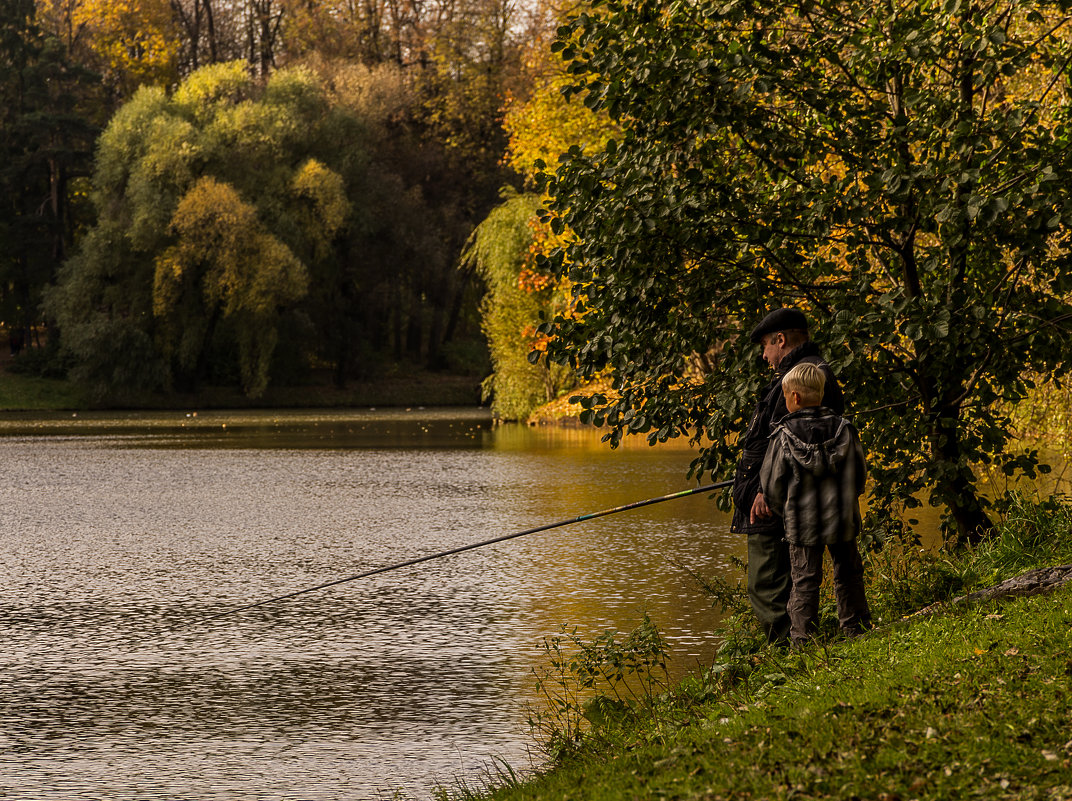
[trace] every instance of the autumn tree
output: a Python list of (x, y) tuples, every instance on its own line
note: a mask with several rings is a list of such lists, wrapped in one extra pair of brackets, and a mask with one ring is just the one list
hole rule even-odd
[(477, 227), (463, 256), (462, 269), (475, 267), (485, 280), (486, 293), (481, 305), (482, 324), (491, 352), (493, 372), (483, 385), (496, 415), (508, 419), (524, 419), (535, 409), (576, 384), (571, 371), (529, 358), (531, 354), (542, 352), (547, 340), (535, 331), (542, 318), (564, 310), (568, 303), (568, 282), (558, 281), (541, 266), (538, 257), (563, 244), (569, 232), (552, 232), (540, 213), (543, 196), (536, 188), (537, 177), (545, 164), (556, 164), (571, 148), (586, 152), (599, 150), (616, 129), (606, 114), (592, 111), (579, 100), (569, 101), (562, 92), (572, 81), (560, 56), (549, 49), (554, 26), (566, 18), (551, 5), (541, 5), (545, 25), (530, 30), (531, 39), (525, 52), (527, 79), (520, 90), (508, 96), (503, 126), (508, 135), (506, 161), (521, 175), (526, 188), (523, 193), (507, 192), (506, 198)]
[(212, 0), (170, 0), (176, 25), (181, 32), (179, 57), (181, 68), (184, 72), (196, 71), (202, 66), (233, 59), (237, 55), (221, 41), (225, 27), (221, 21), (217, 23), (217, 3)]
[(357, 133), (353, 128), (327, 128), (330, 120), (323, 94), (310, 72), (281, 71), (263, 86), (252, 79), (242, 62), (203, 68), (184, 82), (172, 96), (157, 88), (143, 88), (120, 110), (101, 137), (94, 180), (99, 222), (86, 236), (78, 253), (66, 266), (48, 305), (61, 324), (64, 345), (76, 360), (75, 377), (91, 382), (103, 391), (170, 384), (188, 389), (210, 375), (210, 355), (221, 353), (240, 369), (242, 388), (253, 397), (264, 391), (281, 318), (306, 294), (312, 259), (327, 250), (347, 221), (350, 209), (341, 177), (312, 154), (336, 136)]
[(518, 180), (502, 159), (506, 141), (502, 123), (504, 100), (520, 79), (519, 8), (504, 0), (465, 0), (461, 2), (413, 2), (409, 0), (371, 0), (361, 3), (291, 0), (285, 4), (282, 40), (286, 58), (302, 60), (329, 75), (344, 61), (356, 61), (370, 69), (391, 69), (400, 79), (409, 101), (390, 123), (394, 136), (381, 141), (380, 158), (407, 187), (418, 188), (426, 226), (415, 238), (426, 255), (422, 262), (404, 257), (410, 268), (399, 274), (397, 283), (377, 293), (392, 310), (387, 329), (394, 346), (394, 358), (422, 362), (433, 368), (449, 366), (453, 359), (444, 343), (450, 343), (475, 306), (474, 271), (455, 269), (461, 249), (475, 227), (498, 201), (500, 187)]
[(884, 4), (823, 0), (800, 3), (672, 3), (612, 0), (574, 18), (556, 43), (574, 78), (572, 92), (617, 121), (623, 132), (594, 155), (575, 150), (548, 180), (551, 225), (576, 236), (548, 259), (549, 268), (572, 282), (576, 313), (545, 325), (553, 357), (589, 376), (612, 370), (618, 395), (588, 398), (587, 419), (609, 426), (612, 442), (627, 432), (646, 434), (654, 442), (687, 435), (704, 446), (695, 468), (727, 478), (735, 465), (733, 434), (742, 430), (763, 380), (747, 332), (767, 308), (791, 304), (806, 309), (844, 386), (870, 452), (873, 524), (884, 525), (921, 498), (944, 510), (956, 540), (976, 540), (991, 529), (979, 470), (1034, 474), (1039, 456), (1018, 450), (1010, 439), (1009, 409), (1025, 396), (1034, 375), (1068, 375), (1072, 277), (1067, 244), (1072, 225), (1068, 68), (1067, 6), (1035, 0)]
[(312, 0), (286, 0), (283, 36), (291, 57), (304, 58), (312, 54), (328, 61), (345, 59), (369, 66), (393, 62), (400, 65), (397, 29), (392, 24), (391, 5), (385, 0)]
[(169, 0), (46, 0), (40, 3), (42, 22), (46, 29), (60, 40), (78, 62), (98, 73), (117, 100), (128, 98), (141, 84), (168, 85), (178, 78), (179, 33)]
[[(237, 342), (242, 384), (250, 395), (260, 394), (268, 383), (271, 358), (278, 339), (278, 324), (281, 310), (294, 305), (308, 290), (308, 269), (281, 240), (266, 229), (253, 205), (244, 201), (233, 187), (208, 176), (199, 180), (179, 201), (171, 222), (171, 231), (176, 241), (156, 259), (153, 290), (153, 310), (165, 356), (173, 358), (183, 370), (199, 374), (218, 321), (231, 320)], [(295, 195), (310, 199), (311, 218), (304, 232), (310, 239), (323, 241), (341, 227), (349, 210), (339, 177), (312, 160), (298, 170), (290, 186)]]

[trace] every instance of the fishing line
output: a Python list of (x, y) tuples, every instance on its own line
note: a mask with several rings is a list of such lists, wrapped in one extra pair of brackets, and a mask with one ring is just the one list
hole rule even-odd
[(732, 480), (720, 482), (632, 503), (555, 522), (471, 544), (377, 568), (355, 575), (337, 579), (317, 585), (241, 606), (201, 618), (194, 622), (204, 623), (220, 618), (305, 594), (395, 570), (442, 558), (535, 533), (634, 509), (653, 504), (725, 488), (733, 484)]

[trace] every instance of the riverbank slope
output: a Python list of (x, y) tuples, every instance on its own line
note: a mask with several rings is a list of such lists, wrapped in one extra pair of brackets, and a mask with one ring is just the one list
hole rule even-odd
[[(954, 598), (1019, 574), (1034, 566), (1072, 563), (1072, 514), (1067, 503), (1049, 502), (1013, 510), (998, 538), (974, 552), (932, 554), (909, 550), (871, 558), (871, 604), (882, 621), (876, 630), (853, 642), (825, 642), (801, 652), (759, 651), (749, 656), (733, 655), (656, 702), (642, 718), (621, 730), (590, 724), (587, 742), (553, 768), (523, 783), (515, 777), (497, 777), (498, 788), (481, 793), (463, 789), (452, 797), (497, 799), (569, 799), (573, 801), (650, 798), (683, 799), (940, 799), (959, 798), (1072, 799), (1072, 584), (1029, 597), (955, 603)], [(928, 606), (928, 598), (941, 603), (925, 612), (912, 612)]]

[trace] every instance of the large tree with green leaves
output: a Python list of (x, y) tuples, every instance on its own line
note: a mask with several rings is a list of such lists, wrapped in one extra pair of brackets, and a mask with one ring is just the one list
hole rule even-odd
[(241, 62), (205, 67), (186, 80), (172, 96), (157, 88), (143, 88), (116, 114), (100, 139), (94, 183), (94, 201), (100, 216), (65, 269), (47, 304), (60, 323), (65, 348), (75, 359), (74, 375), (103, 391), (167, 385), (188, 389), (207, 377), (214, 356), (236, 365), (244, 390), (253, 397), (265, 390), (280, 324), (308, 291), (309, 275), (330, 252), (351, 211), (342, 177), (316, 156), (340, 151), (339, 140), (360, 149), (360, 125), (355, 119), (332, 113), (321, 86), (312, 74), (303, 70), (281, 71), (264, 85), (252, 79)]
[(1034, 473), (1038, 455), (1017, 450), (1010, 438), (1009, 409), (1025, 396), (1034, 377), (1068, 374), (1072, 279), (1067, 240), (1072, 224), (1072, 130), (1069, 126), (1070, 4), (1035, 0), (810, 0), (806, 2), (609, 0), (571, 20), (555, 45), (572, 64), (573, 91), (620, 123), (622, 136), (591, 157), (575, 150), (548, 180), (552, 226), (575, 237), (549, 259), (552, 268), (575, 283), (574, 308), (544, 326), (554, 339), (550, 355), (589, 376), (610, 370), (619, 393), (586, 400), (588, 419), (609, 425), (613, 442), (626, 432), (645, 433), (654, 441), (685, 435), (705, 444), (694, 468), (728, 477), (735, 458), (733, 434), (743, 429), (764, 376), (746, 332), (771, 306), (796, 305), (808, 311), (871, 451), (872, 520), (881, 523), (922, 497), (945, 510), (959, 540), (977, 539), (991, 527), (980, 489), (980, 470)]

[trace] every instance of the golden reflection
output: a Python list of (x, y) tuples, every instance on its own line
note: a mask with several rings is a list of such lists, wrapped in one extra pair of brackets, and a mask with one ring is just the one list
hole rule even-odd
[[(736, 582), (740, 570), (730, 560), (744, 554), (744, 539), (729, 533), (729, 516), (719, 511), (710, 494), (701, 493), (574, 524), (539, 536), (526, 546), (532, 570), (538, 573), (542, 592), (530, 599), (530, 611), (546, 635), (555, 633), (564, 625), (592, 634), (611, 628), (626, 632), (638, 624), (646, 611), (672, 645), (673, 672), (679, 676), (700, 662), (709, 662), (717, 645), (711, 634), (721, 617), (682, 567)], [(652, 447), (640, 436), (615, 449), (600, 441), (600, 432), (594, 429), (514, 426), (497, 426), (492, 433), (496, 452), (526, 454), (533, 473), (525, 509), (533, 526), (551, 522), (553, 517), (579, 516), (696, 487), (685, 478), (694, 453), (683, 439)], [(554, 478), (537, 474), (545, 465), (554, 469)]]

